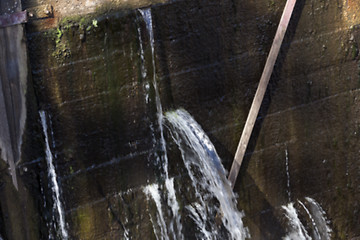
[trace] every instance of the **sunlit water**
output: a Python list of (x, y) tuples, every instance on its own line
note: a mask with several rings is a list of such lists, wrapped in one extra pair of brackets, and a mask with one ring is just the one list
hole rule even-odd
[[(53, 162), (53, 154), (52, 154), (49, 142), (48, 134), (48, 130), (46, 118), (46, 115), (44, 111), (39, 112), (43, 129), (43, 131), (45, 138), (45, 146), (46, 158), (48, 170), (48, 175), (50, 179), (51, 187), (53, 194), (53, 209), (56, 213), (57, 217), (56, 218), (57, 222), (56, 220), (58, 226), (57, 229), (59, 232), (59, 237), (60, 237), (64, 240), (68, 239), (68, 233), (66, 229), (64, 213), (61, 201), (60, 200), (60, 192), (54, 165)], [(51, 234), (49, 235), (50, 239), (51, 239)]]
[[(197, 201), (186, 207), (194, 222), (197, 226), (201, 233), (198, 238), (201, 239), (244, 239), (249, 236), (248, 230), (243, 224), (242, 219), (244, 214), (237, 209), (235, 199), (229, 183), (225, 176), (225, 172), (217, 153), (212, 143), (196, 121), (184, 110), (179, 110), (166, 113), (166, 118), (172, 133), (173, 138), (179, 148), (186, 168), (196, 195)], [(228, 232), (224, 234), (219, 226), (222, 224)], [(216, 219), (222, 223), (219, 224), (215, 223)]]
[[(144, 80), (150, 78), (144, 83), (145, 100), (146, 104), (150, 104), (150, 85), (154, 89), (157, 114), (156, 122), (152, 123), (150, 127), (153, 131), (153, 140), (155, 152), (155, 160), (162, 172), (162, 181), (145, 186), (143, 190), (148, 202), (152, 202), (156, 209), (156, 214), (149, 215), (156, 239), (184, 239), (182, 223), (185, 217), (190, 217), (196, 226), (196, 230), (193, 234), (195, 239), (244, 239), (251, 238), (248, 228), (244, 226), (242, 220), (245, 214), (237, 209), (236, 200), (229, 183), (226, 178), (226, 172), (212, 143), (200, 126), (186, 110), (178, 110), (166, 113), (164, 118), (156, 75), (153, 21), (150, 8), (139, 10), (146, 25), (151, 51), (152, 77), (146, 71), (145, 47), (139, 26), (138, 30), (140, 47), (141, 76)], [(287, 233), (283, 240), (330, 239), (332, 231), (324, 211), (319, 204), (313, 198), (306, 198), (304, 202), (299, 200), (295, 203), (290, 203), (282, 208), (287, 221)], [(172, 138), (180, 151), (187, 174), (191, 181), (189, 188), (194, 192), (195, 199), (191, 204), (183, 206), (185, 210), (181, 209), (177, 200), (177, 190), (174, 185), (174, 178), (169, 178), (167, 148), (164, 133), (164, 126), (165, 120), (171, 133)], [(53, 196), (53, 208), (58, 234), (57, 238), (68, 239), (68, 235), (54, 164), (49, 142), (47, 121), (45, 112), (41, 110), (40, 115), (45, 138), (46, 150), (46, 158)], [(287, 183), (287, 194), (291, 201), (289, 162), (289, 156), (287, 148), (285, 152)], [(124, 228), (123, 239), (131, 239), (131, 232)], [(298, 212), (303, 211), (307, 218), (306, 224)], [(182, 210), (186, 214), (181, 214)]]

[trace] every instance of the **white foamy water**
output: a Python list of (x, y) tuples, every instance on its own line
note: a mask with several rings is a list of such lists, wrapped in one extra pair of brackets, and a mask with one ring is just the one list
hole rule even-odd
[(320, 234), (316, 224), (314, 220), (314, 219), (309, 211), (305, 205), (299, 200), (298, 201), (298, 202), (303, 208), (307, 214), (311, 222), (312, 227), (313, 231), (313, 238), (317, 240), (318, 240), (322, 239), (320, 238)]
[(62, 239), (64, 240), (68, 239), (68, 234), (66, 229), (65, 222), (64, 213), (61, 201), (60, 200), (60, 192), (55, 170), (55, 168), (53, 164), (53, 156), (50, 148), (48, 134), (47, 132), (48, 130), (46, 119), (46, 115), (44, 111), (39, 112), (43, 129), (43, 131), (45, 138), (46, 152), (46, 156), (48, 171), (48, 175), (49, 175), (52, 186), (53, 196), (53, 208), (57, 213), (57, 223)]
[(285, 240), (311, 240), (311, 239), (306, 230), (304, 226), (300, 220), (298, 216), (298, 214), (294, 206), (294, 203), (290, 203), (286, 206), (282, 206), (282, 208), (286, 211), (285, 216), (287, 217), (289, 225), (289, 231), (288, 235), (283, 238)]
[[(285, 215), (288, 221), (288, 234), (282, 239), (289, 240), (330, 240), (332, 231), (329, 226), (329, 222), (326, 218), (326, 214), (319, 204), (313, 198), (305, 197), (306, 203), (299, 200), (297, 201), (298, 203), (299, 209), (296, 209), (294, 203), (292, 202), (287, 205), (282, 207), (285, 211)], [(304, 223), (308, 226), (309, 232), (305, 229)], [(299, 212), (303, 212), (302, 213), (303, 218), (300, 219)]]
[[(166, 118), (169, 123), (173, 137), (181, 152), (183, 160), (194, 189), (197, 201), (187, 207), (195, 223), (203, 235), (198, 238), (205, 239), (224, 239), (223, 233), (219, 230), (219, 226), (214, 221), (217, 214), (222, 214), (221, 221), (227, 232), (226, 239), (244, 239), (250, 236), (247, 228), (244, 227), (242, 220), (244, 214), (238, 211), (233, 193), (231, 189), (230, 185), (225, 176), (225, 171), (213, 145), (205, 133), (194, 119), (184, 110), (180, 109), (175, 111), (166, 113)], [(219, 202), (219, 206), (216, 206), (212, 203), (214, 199)]]
[(159, 226), (160, 230), (160, 235), (154, 228), (154, 232), (155, 234), (157, 239), (169, 239), (167, 229), (162, 209), (161, 199), (159, 189), (159, 185), (157, 184), (153, 184), (149, 185), (144, 188), (144, 192), (149, 200), (150, 196), (151, 197), (155, 203), (157, 210), (157, 225)]
[(331, 239), (332, 228), (331, 230), (330, 226), (330, 222), (327, 220), (325, 211), (322, 208), (318, 202), (317, 202), (313, 199), (309, 197), (304, 198), (306, 199), (306, 200), (309, 204), (309, 209), (312, 215), (312, 217), (317, 227), (320, 237), (319, 239), (324, 239), (326, 240)]
[[(178, 203), (176, 199), (176, 194), (174, 184), (174, 180), (172, 177), (171, 179), (167, 178), (165, 181), (165, 185), (168, 192), (168, 197), (167, 202), (168, 206), (170, 206), (173, 217), (171, 220), (170, 225), (170, 231), (172, 234), (174, 239), (183, 239), (181, 219), (179, 213), (180, 208)], [(174, 228), (177, 227), (177, 229)]]

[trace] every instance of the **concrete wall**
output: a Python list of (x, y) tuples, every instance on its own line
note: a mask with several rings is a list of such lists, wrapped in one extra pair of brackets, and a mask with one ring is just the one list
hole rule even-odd
[[(359, 234), (359, 188), (359, 159), (357, 155), (359, 143), (359, 103), (360, 71), (358, 46), (359, 40), (359, 3), (352, 1), (298, 1), (297, 5), (261, 110), (260, 117), (235, 189), (239, 194), (239, 209), (244, 209), (255, 239), (279, 239), (282, 235), (275, 220), (279, 206), (289, 201), (287, 191), (290, 190), (292, 202), (310, 196), (319, 201), (328, 213), (334, 228), (334, 239), (351, 239)], [(210, 1), (200, 2), (180, 2), (155, 10), (160, 67), (162, 71), (164, 95), (170, 93), (171, 107), (183, 107), (188, 110), (209, 134), (229, 169), (254, 94), (284, 5), (286, 1)], [(289, 161), (290, 189), (287, 189), (286, 156), (288, 151)]]
[[(18, 170), (38, 209), (38, 231), (42, 237), (49, 233), (45, 226), (50, 214), (43, 204), (42, 194), (50, 200), (42, 141), (42, 131), (36, 112), (41, 108), (49, 114), (48, 123), (53, 132), (51, 139), (66, 215), (72, 239), (113, 239), (122, 235), (122, 224), (131, 229), (134, 239), (154, 238), (146, 211), (141, 186), (157, 178), (158, 174), (155, 164), (149, 164), (149, 154), (153, 148), (151, 124), (156, 122), (153, 91), (150, 95), (150, 105), (145, 102), (145, 88), (152, 75), (151, 61), (146, 61), (147, 79), (141, 79), (139, 29), (144, 43), (145, 59), (151, 59), (151, 52), (144, 23), (137, 11), (123, 5), (107, 5), (91, 15), (66, 17), (63, 13), (55, 15), (60, 9), (54, 2), (55, 18), (33, 21), (26, 26), (35, 103), (29, 112), (28, 141), (23, 142), (28, 157), (18, 166)], [(333, 239), (352, 239), (360, 236), (359, 222), (360, 200), (359, 192), (360, 174), (358, 153), (360, 124), (359, 92), (360, 82), (359, 50), (360, 34), (359, 4), (355, 1), (303, 1), (299, 0), (280, 54), (235, 190), (239, 197), (237, 206), (245, 211), (245, 223), (249, 228), (253, 239), (280, 239), (284, 233), (278, 213), (281, 206), (291, 201), (311, 197), (317, 200), (326, 212), (334, 232)], [(278, 23), (285, 1), (211, 1), (196, 1), (188, 0), (156, 5), (152, 8), (154, 21), (156, 64), (162, 103), (165, 110), (182, 107), (189, 111), (209, 135), (228, 170), (230, 165)], [(170, 176), (182, 176), (181, 162), (170, 142)], [(28, 1), (24, 8), (38, 6), (44, 2)], [(290, 188), (287, 183), (286, 152), (288, 153)], [(176, 186), (186, 185), (184, 178), (176, 177)], [(125, 222), (128, 216), (133, 216), (130, 222)], [(79, 1), (81, 7), (87, 2)]]

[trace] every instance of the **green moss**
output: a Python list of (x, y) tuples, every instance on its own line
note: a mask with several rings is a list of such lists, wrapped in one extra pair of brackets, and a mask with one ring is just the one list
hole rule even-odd
[(275, 6), (275, 1), (274, 0), (270, 0), (270, 2), (268, 4), (269, 8), (274, 8)]
[(351, 48), (351, 56), (354, 61), (358, 56), (359, 54), (359, 51), (357, 43), (353, 43), (352, 47)]
[(56, 44), (59, 44), (61, 40), (62, 35), (63, 37), (63, 32), (59, 26), (56, 30)]
[(71, 55), (71, 52), (67, 44), (66, 45), (66, 41), (63, 41), (64, 32), (64, 28), (60, 26), (54, 30), (50, 30), (47, 34), (51, 35), (55, 43), (55, 45), (54, 49), (52, 53), (52, 56), (57, 59), (57, 60), (62, 62), (63, 60)]

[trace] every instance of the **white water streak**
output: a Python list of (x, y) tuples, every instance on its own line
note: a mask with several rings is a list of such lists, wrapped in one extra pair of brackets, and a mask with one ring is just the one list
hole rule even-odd
[(159, 91), (156, 78), (155, 52), (154, 43), (153, 25), (152, 18), (151, 8), (148, 8), (144, 9), (138, 9), (141, 14), (146, 24), (147, 29), (149, 34), (151, 50), (152, 54), (153, 77), (153, 81), (152, 81), (155, 93), (155, 98), (157, 113), (159, 132), (160, 130), (160, 146), (162, 154), (161, 159), (162, 161), (165, 178), (168, 178), (168, 159), (166, 151), (166, 144), (164, 136), (163, 124), (164, 118), (162, 108)]
[(310, 210), (312, 214), (314, 220), (316, 224), (322, 239), (327, 239), (325, 240), (331, 239), (331, 235), (332, 231), (330, 227), (329, 226), (330, 222), (327, 220), (325, 211), (322, 208), (318, 202), (317, 202), (313, 199), (309, 197), (305, 197), (306, 201), (310, 204)]
[(298, 202), (303, 208), (307, 214), (311, 222), (311, 224), (313, 228), (314, 234), (314, 238), (317, 240), (321, 240), (320, 234), (314, 219), (309, 211), (305, 205), (299, 200), (298, 201)]
[[(173, 216), (173, 219), (171, 220), (170, 227), (171, 232), (173, 235), (174, 239), (183, 239), (182, 230), (182, 226), (180, 217), (179, 212), (180, 208), (177, 201), (176, 196), (174, 184), (174, 178), (170, 178), (172, 179), (167, 178), (165, 181), (165, 185), (167, 190), (168, 190), (168, 196), (167, 203), (171, 208)], [(177, 227), (177, 231), (174, 228), (174, 219)], [(179, 236), (176, 236), (176, 232), (177, 232)]]
[[(231, 239), (244, 239), (249, 236), (247, 228), (244, 228), (242, 221), (243, 213), (238, 212), (234, 200), (235, 198), (231, 189), (230, 185), (225, 176), (225, 171), (213, 145), (205, 133), (194, 119), (184, 110), (179, 110), (166, 113), (166, 117), (170, 124), (174, 140), (178, 146), (181, 152), (185, 166), (192, 181), (198, 201), (191, 206), (186, 207), (191, 213), (193, 219), (206, 239), (221, 239), (215, 223), (206, 224), (215, 214), (221, 211), (223, 215), (221, 219), (223, 224), (228, 231)], [(219, 208), (209, 205), (210, 199), (216, 198), (220, 204)]]
[[(166, 223), (165, 222), (162, 209), (160, 193), (159, 192), (159, 188), (158, 184), (152, 184), (145, 187), (144, 191), (149, 201), (149, 197), (150, 197), (154, 200), (157, 210), (157, 224), (160, 228), (161, 236), (160, 234), (160, 239), (169, 239), (167, 231)], [(155, 228), (154, 230), (156, 235), (159, 240), (159, 236), (157, 234)]]
[[(156, 77), (155, 53), (154, 42), (154, 38), (152, 17), (151, 8), (145, 9), (138, 9), (145, 22), (149, 35), (152, 56), (153, 76), (152, 83), (154, 88), (155, 94), (155, 100), (156, 104), (158, 125), (160, 134), (160, 148), (161, 152), (160, 159), (162, 163), (162, 167), (164, 172), (165, 182), (165, 186), (167, 190), (168, 198), (168, 204), (170, 207), (177, 226), (177, 235), (175, 231), (173, 219), (171, 220), (170, 227), (170, 231), (175, 239), (183, 239), (182, 230), (182, 226), (180, 220), (179, 212), (179, 207), (177, 202), (176, 197), (173, 181), (169, 179), (168, 166), (168, 159), (166, 147), (166, 142), (165, 142), (163, 125), (164, 119), (162, 107)], [(143, 62), (142, 71), (143, 77), (146, 77), (146, 72), (144, 62), (144, 54), (141, 37), (141, 33), (139, 28), (140, 47), (141, 57)], [(146, 85), (147, 93), (150, 86)], [(145, 100), (148, 102), (148, 92)]]
[(306, 230), (304, 226), (301, 222), (299, 218), (296, 210), (294, 206), (294, 203), (290, 203), (286, 206), (282, 206), (282, 207), (285, 211), (285, 215), (289, 221), (290, 233), (282, 239), (286, 240), (311, 240), (311, 239)]
[(285, 149), (285, 154), (286, 166), (287, 182), (287, 191), (289, 203), (291, 201), (291, 197), (290, 182), (289, 164), (289, 160), (288, 151), (289, 150)]
[(68, 239), (68, 234), (65, 225), (65, 220), (64, 216), (63, 209), (60, 199), (60, 193), (56, 175), (55, 168), (53, 164), (53, 156), (50, 148), (47, 130), (46, 116), (44, 111), (40, 111), (39, 113), (41, 118), (41, 121), (45, 138), (46, 150), (46, 157), (48, 169), (48, 172), (52, 185), (53, 194), (54, 206), (53, 205), (54, 210), (57, 210), (58, 216), (58, 222), (60, 229), (62, 238), (65, 240)]

